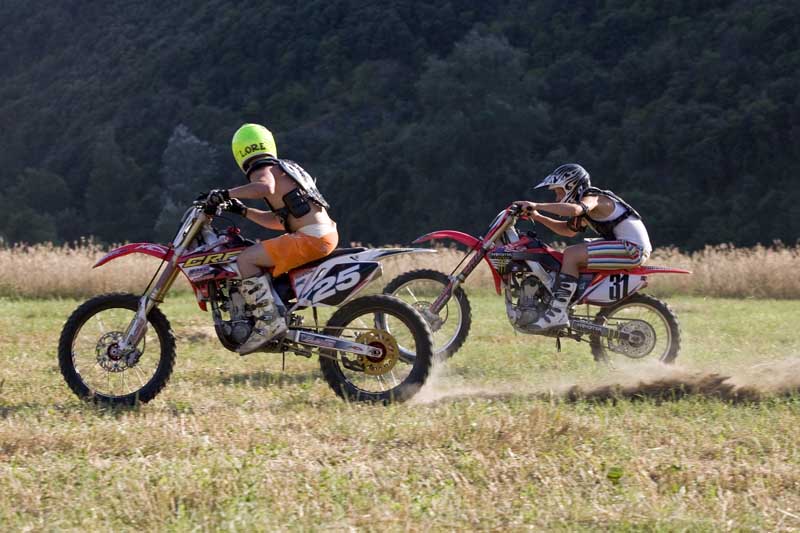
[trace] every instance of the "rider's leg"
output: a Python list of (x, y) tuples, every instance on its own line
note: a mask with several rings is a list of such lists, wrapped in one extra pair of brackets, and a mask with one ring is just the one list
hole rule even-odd
[(275, 262), (267, 253), (261, 244), (256, 244), (245, 249), (237, 258), (237, 263), (240, 274), (243, 279), (259, 275), (267, 268), (275, 266)]
[(272, 289), (271, 276), (262, 269), (274, 266), (275, 262), (260, 243), (248, 248), (239, 255), (237, 263), (241, 275), (243, 279), (241, 287), (244, 300), (252, 309), (256, 320), (251, 336), (236, 350), (243, 355), (257, 350), (287, 330), (285, 318), (281, 314)]
[(565, 249), (561, 269), (561, 274), (570, 276), (574, 278), (578, 277), (580, 268), (585, 266), (588, 260), (587, 244), (577, 244), (569, 247)]
[(320, 237), (315, 237), (300, 233), (285, 234), (250, 247), (240, 254), (237, 262), (242, 279), (243, 298), (254, 310), (254, 315), (257, 319), (253, 331), (248, 339), (238, 350), (242, 355), (257, 350), (271, 340), (286, 332), (287, 326), (285, 318), (281, 315), (279, 307), (283, 302), (276, 302), (272, 292), (270, 274), (264, 274), (262, 269), (272, 267), (274, 275), (278, 276), (296, 267), (327, 255), (335, 248), (338, 241), (338, 235), (335, 230)]
[(568, 312), (569, 304), (577, 288), (579, 269), (588, 261), (586, 244), (579, 244), (567, 248), (564, 253), (561, 271), (554, 286), (553, 297), (550, 307), (532, 326), (541, 329), (547, 329), (569, 325), (569, 317)]

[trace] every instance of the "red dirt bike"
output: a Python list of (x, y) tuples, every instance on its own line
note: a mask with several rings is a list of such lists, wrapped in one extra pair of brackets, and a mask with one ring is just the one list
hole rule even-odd
[[(540, 240), (534, 231), (519, 232), (515, 226), (522, 217), (519, 207), (513, 204), (494, 218), (485, 237), (479, 238), (457, 231), (439, 231), (427, 234), (415, 240), (416, 244), (438, 239), (450, 239), (467, 246), (469, 252), (450, 275), (433, 270), (415, 270), (400, 275), (385, 286), (384, 293), (404, 299), (424, 315), (434, 333), (434, 356), (443, 359), (451, 356), (465, 343), (471, 324), (471, 306), (461, 285), (484, 259), (491, 269), (497, 294), (505, 293), (507, 316), (517, 332), (554, 337), (560, 350), (560, 339), (588, 340), (594, 357), (598, 361), (610, 362), (609, 353), (619, 354), (632, 359), (641, 359), (652, 354), (660, 361), (670, 363), (678, 356), (680, 345), (680, 328), (676, 317), (667, 304), (638, 291), (644, 288), (650, 275), (671, 273), (690, 274), (686, 270), (656, 266), (643, 266), (629, 270), (585, 270), (580, 273), (578, 286), (570, 306), (570, 326), (549, 331), (530, 328), (550, 306), (554, 283), (561, 267), (563, 255)], [(599, 307), (597, 314), (579, 314), (575, 307), (580, 304)]]
[[(234, 264), (238, 255), (254, 242), (242, 238), (235, 224), (220, 232), (210, 224), (228, 204), (213, 209), (197, 201), (184, 214), (180, 228), (171, 244), (135, 243), (115, 249), (97, 262), (95, 268), (134, 252), (160, 258), (167, 267), (143, 295), (116, 293), (97, 296), (80, 305), (70, 316), (61, 333), (58, 355), (61, 372), (76, 396), (105, 403), (129, 405), (153, 399), (166, 386), (175, 362), (175, 341), (169, 322), (158, 308), (180, 271), (188, 278), (203, 312), (211, 308), (217, 338), (226, 349), (234, 351), (249, 337), (255, 321), (239, 290), (241, 280)], [(379, 259), (392, 255), (422, 251), (408, 248), (382, 249), (344, 248), (273, 279), (277, 302), (282, 302), (289, 330), (285, 336), (268, 344), (263, 351), (295, 354), (309, 358), (317, 352), (323, 376), (338, 396), (351, 400), (389, 403), (409, 399), (426, 381), (431, 364), (432, 344), (430, 328), (418, 312), (399, 299), (381, 294), (352, 298), (382, 271)], [(317, 307), (338, 307), (323, 328), (318, 324)], [(304, 325), (300, 310), (312, 308), (314, 325)]]

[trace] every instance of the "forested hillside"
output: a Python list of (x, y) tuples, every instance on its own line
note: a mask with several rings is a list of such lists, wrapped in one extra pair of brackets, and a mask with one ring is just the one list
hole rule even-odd
[(7, 241), (70, 241), (90, 234), (106, 242), (168, 238), (184, 205), (204, 189), (242, 181), (230, 154), (229, 139), (241, 122), (261, 122), (274, 131), (281, 156), (297, 160), (317, 177), (344, 239), (377, 243), (402, 242), (441, 226), (479, 232), (508, 201), (519, 198), (547, 199), (547, 193), (527, 191), (559, 163), (578, 161), (590, 171), (596, 184), (620, 193), (644, 214), (655, 245), (675, 244), (690, 249), (713, 243), (795, 242), (800, 235), (800, 9), (797, 0), (705, 0), (575, 1), (561, 0), (436, 1), (279, 0), (245, 3), (222, 0), (151, 2), (61, 0), (53, 3), (5, 0), (0, 5), (0, 234)]

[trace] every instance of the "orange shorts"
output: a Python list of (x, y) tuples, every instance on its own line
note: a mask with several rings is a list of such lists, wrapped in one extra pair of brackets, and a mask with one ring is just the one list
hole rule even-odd
[(264, 249), (275, 264), (272, 275), (278, 276), (294, 268), (326, 256), (334, 250), (338, 243), (338, 232), (334, 230), (320, 237), (312, 236), (301, 232), (289, 233), (261, 242)]

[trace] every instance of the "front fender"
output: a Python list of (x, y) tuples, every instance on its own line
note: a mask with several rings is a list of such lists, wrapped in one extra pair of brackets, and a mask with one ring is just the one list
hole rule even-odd
[[(413, 241), (413, 245), (434, 240), (439, 240), (450, 239), (455, 241), (468, 247), (472, 250), (480, 250), (481, 240), (468, 234), (454, 230), (442, 230), (429, 233), (420, 237)], [(494, 266), (489, 260), (488, 255), (484, 258), (492, 274), (497, 294), (501, 294), (502, 279)]]
[(413, 244), (417, 244), (434, 240), (439, 240), (450, 239), (465, 245), (472, 249), (476, 249), (480, 243), (479, 239), (463, 232), (452, 230), (442, 230), (429, 233), (420, 237), (413, 241)]
[(148, 243), (131, 243), (112, 250), (94, 264), (93, 269), (102, 266), (111, 261), (130, 254), (136, 253), (140, 253), (152, 256), (161, 259), (168, 260), (172, 257), (173, 251), (168, 247), (160, 244)]

